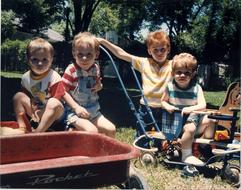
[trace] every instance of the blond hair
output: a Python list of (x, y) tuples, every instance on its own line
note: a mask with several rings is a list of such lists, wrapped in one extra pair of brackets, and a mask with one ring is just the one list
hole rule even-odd
[(99, 45), (100, 45), (98, 41), (94, 35), (93, 35), (89, 32), (81, 32), (77, 34), (74, 38), (72, 44), (72, 52), (74, 53), (76, 46), (77, 45), (79, 41), (84, 40), (87, 44), (88, 42), (88, 45), (93, 47), (98, 53), (99, 49)]
[(160, 30), (156, 30), (158, 31), (150, 32), (147, 37), (146, 42), (148, 48), (154, 43), (156, 42), (161, 43), (169, 49), (171, 48), (170, 41), (170, 39), (168, 35), (164, 32)]
[(181, 53), (178, 55), (174, 56), (173, 60), (172, 61), (172, 71), (174, 71), (178, 69), (183, 68), (193, 71), (195, 71), (197, 67), (197, 59), (192, 55), (188, 53)]
[(54, 49), (52, 45), (46, 40), (42, 38), (36, 38), (32, 40), (31, 40), (28, 45), (27, 48), (26, 52), (28, 60), (32, 54), (37, 51), (41, 50), (45, 50), (49, 51), (51, 56), (53, 57), (54, 55)]

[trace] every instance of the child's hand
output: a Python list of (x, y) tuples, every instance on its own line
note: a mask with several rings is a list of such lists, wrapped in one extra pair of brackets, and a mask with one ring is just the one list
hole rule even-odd
[(178, 110), (178, 108), (174, 106), (170, 105), (168, 105), (164, 108), (170, 113), (172, 113), (176, 110)]
[(84, 107), (80, 106), (79, 106), (73, 110), (75, 111), (75, 112), (77, 116), (84, 118), (87, 118), (85, 119), (89, 118), (90, 114), (89, 113)]
[(103, 38), (98, 37), (95, 39), (97, 39), (100, 44), (103, 39)]
[(94, 92), (97, 92), (101, 90), (103, 87), (102, 82), (101, 84), (101, 80), (98, 80), (96, 84), (95, 83), (94, 88), (93, 86), (91, 90)]
[(182, 115), (187, 114), (189, 114), (194, 110), (190, 107), (184, 107), (182, 110), (182, 114), (181, 112)]

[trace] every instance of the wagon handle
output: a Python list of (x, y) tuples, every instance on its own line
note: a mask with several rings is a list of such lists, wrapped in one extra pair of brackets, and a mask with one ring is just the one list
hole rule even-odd
[(25, 113), (24, 112), (20, 112), (19, 115), (20, 117), (23, 121), (26, 127), (27, 133), (33, 132), (32, 131), (32, 129), (29, 121)]

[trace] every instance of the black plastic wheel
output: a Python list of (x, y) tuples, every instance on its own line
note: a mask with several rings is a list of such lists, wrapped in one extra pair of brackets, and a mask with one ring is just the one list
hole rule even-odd
[(238, 187), (236, 188), (240, 187), (240, 179), (241, 175), (240, 174), (240, 170), (239, 166), (231, 164), (228, 164), (224, 170), (223, 173), (223, 177), (231, 184), (233, 185), (231, 186)]
[(141, 189), (148, 190), (150, 189), (148, 184), (144, 177), (137, 171), (134, 168), (130, 167), (130, 171), (129, 178), (125, 184), (125, 189)]

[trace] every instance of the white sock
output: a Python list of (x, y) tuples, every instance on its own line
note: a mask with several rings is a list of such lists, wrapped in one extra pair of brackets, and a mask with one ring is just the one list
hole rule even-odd
[(182, 149), (182, 161), (186, 159), (188, 156), (192, 155), (192, 149)]

